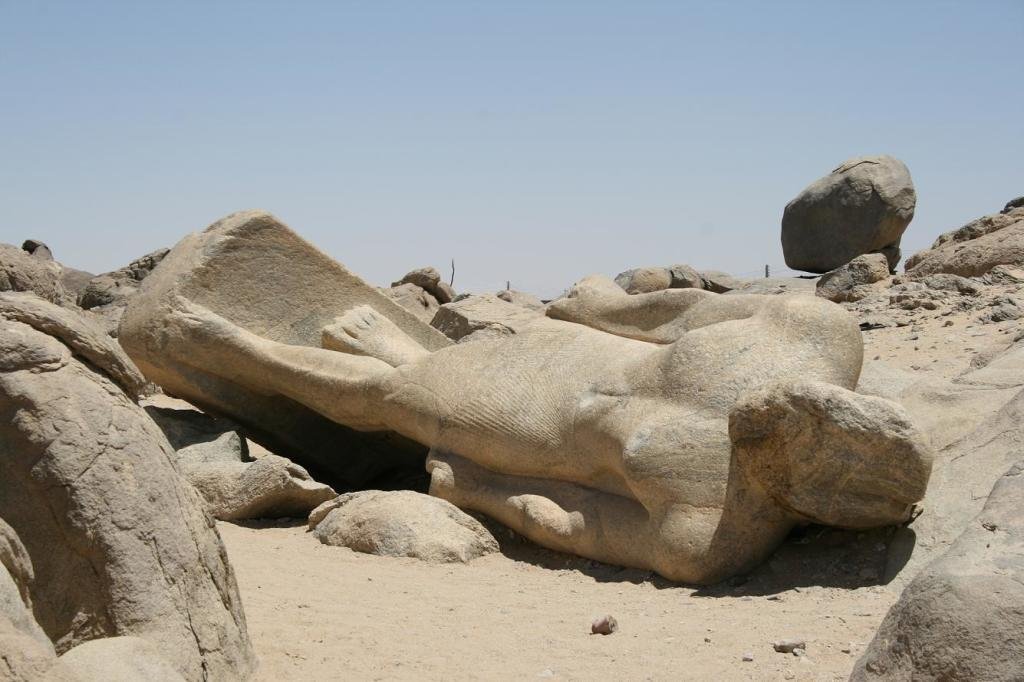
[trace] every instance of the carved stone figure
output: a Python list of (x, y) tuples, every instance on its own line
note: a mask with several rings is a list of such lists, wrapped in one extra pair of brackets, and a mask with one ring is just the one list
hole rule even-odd
[[(705, 584), (751, 568), (773, 550), (795, 524), (815, 521), (856, 528), (904, 521), (925, 491), (931, 454), (899, 405), (854, 393), (864, 352), (857, 323), (841, 307), (813, 297), (723, 296), (699, 289), (674, 289), (630, 296), (608, 278), (588, 278), (516, 334), (430, 349), (408, 329), (410, 321), (368, 296), (320, 327), (320, 347), (283, 342), (246, 327), (247, 311), (224, 314), (207, 303), (208, 290), (192, 287), (189, 296), (158, 268), (128, 308), (120, 337), (142, 369), (161, 367), (150, 379), (200, 373), (261, 396), (283, 396), (353, 430), (396, 432), (430, 448), (431, 493), (466, 508), (482, 511), (542, 545), (611, 563), (651, 569), (671, 579)], [(292, 234), (268, 214), (244, 212), (208, 228), (213, 233), (255, 221), (274, 234)], [(182, 251), (180, 260), (208, 270), (228, 268), (229, 252), (207, 260)], [(237, 301), (259, 301), (259, 282)], [(333, 307), (347, 303), (340, 290)]]

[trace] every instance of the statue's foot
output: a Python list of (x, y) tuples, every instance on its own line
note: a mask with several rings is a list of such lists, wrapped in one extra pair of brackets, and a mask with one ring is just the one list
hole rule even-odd
[(361, 305), (347, 312), (322, 329), (322, 348), (358, 355), (367, 356), (379, 359), (395, 367), (413, 362), (430, 353), (390, 320), (367, 305)]

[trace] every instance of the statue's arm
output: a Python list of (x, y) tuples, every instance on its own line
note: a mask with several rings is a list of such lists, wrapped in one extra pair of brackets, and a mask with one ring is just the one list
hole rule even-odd
[(716, 295), (699, 289), (671, 289), (643, 294), (629, 295), (611, 280), (593, 275), (574, 286), (567, 297), (551, 303), (546, 310), (547, 317), (585, 325), (615, 335), (660, 344), (672, 343), (690, 329), (683, 315), (699, 302)]

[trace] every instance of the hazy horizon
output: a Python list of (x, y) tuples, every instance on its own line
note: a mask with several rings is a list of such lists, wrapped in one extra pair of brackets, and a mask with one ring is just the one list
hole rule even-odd
[(734, 3), (703, 6), (679, 3), (294, 3), (141, 4), (0, 1), (0, 125), (0, 241), (19, 244), (28, 237), (46, 241), (60, 262), (96, 273), (111, 270), (240, 209), (263, 208), (274, 213), (307, 239), (374, 284), (386, 285), (412, 268), (433, 264), (447, 277), (454, 257), (456, 290), (491, 291), (511, 286), (543, 296), (554, 296), (584, 274), (677, 262), (744, 275), (784, 270), (778, 227), (783, 208), (801, 189), (851, 156), (887, 153), (909, 166), (918, 194), (917, 213), (903, 240), (904, 258), (931, 243), (937, 236), (1024, 194), (1024, 94), (1019, 86), (1024, 3)]

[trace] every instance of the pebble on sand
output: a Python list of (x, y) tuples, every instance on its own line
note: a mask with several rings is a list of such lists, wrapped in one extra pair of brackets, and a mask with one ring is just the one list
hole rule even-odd
[(618, 630), (618, 625), (617, 621), (613, 616), (607, 615), (593, 621), (591, 627), (591, 634), (610, 635)]

